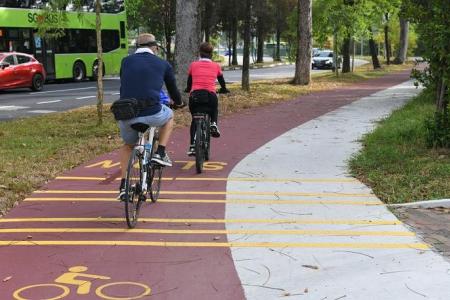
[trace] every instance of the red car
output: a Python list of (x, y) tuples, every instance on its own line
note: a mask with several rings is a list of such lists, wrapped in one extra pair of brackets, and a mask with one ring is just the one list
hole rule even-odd
[(42, 64), (31, 55), (17, 52), (0, 52), (0, 90), (16, 88), (30, 88), (34, 91), (38, 91), (42, 90), (45, 81), (46, 73)]

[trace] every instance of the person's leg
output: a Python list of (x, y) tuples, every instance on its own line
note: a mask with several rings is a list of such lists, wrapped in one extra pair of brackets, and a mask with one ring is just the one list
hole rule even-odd
[(220, 137), (220, 132), (217, 124), (218, 118), (218, 98), (216, 94), (214, 93), (210, 93), (209, 99), (209, 103), (211, 122), (211, 136), (216, 138)]
[(121, 173), (121, 177), (123, 180), (126, 176), (126, 174), (128, 166), (128, 162), (134, 145), (124, 144), (120, 149), (120, 159)]
[(216, 94), (214, 93), (210, 93), (209, 100), (210, 112), (211, 122), (217, 124), (218, 122), (218, 98)]
[(125, 144), (120, 148), (119, 153), (120, 164), (121, 170), (121, 182), (119, 188), (119, 194), (118, 198), (122, 200), (122, 198), (125, 194), (125, 181), (128, 164), (129, 158), (131, 154), (133, 148), (138, 138), (138, 133), (130, 127), (130, 122), (126, 121), (120, 121), (119, 123), (120, 133), (122, 138)]
[(152, 162), (153, 161), (165, 166), (172, 166), (172, 162), (166, 152), (166, 146), (169, 141), (173, 128), (174, 124), (173, 113), (171, 109), (165, 106), (163, 106), (160, 112), (154, 115), (147, 117), (146, 123), (151, 126), (155, 126), (160, 127), (159, 134), (158, 148), (157, 148), (156, 152), (152, 158)]

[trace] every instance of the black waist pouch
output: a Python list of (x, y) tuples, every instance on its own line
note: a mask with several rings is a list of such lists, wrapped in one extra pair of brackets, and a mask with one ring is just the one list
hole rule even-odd
[(153, 106), (158, 104), (158, 102), (154, 100), (148, 99), (150, 100), (144, 100), (132, 98), (125, 98), (114, 101), (110, 109), (114, 116), (115, 120), (128, 120), (134, 118), (136, 118), (143, 109)]
[(140, 105), (138, 100), (134, 98), (129, 98), (125, 99), (121, 99), (114, 101), (110, 109), (114, 116), (115, 120), (126, 120), (131, 119), (137, 117), (140, 111)]

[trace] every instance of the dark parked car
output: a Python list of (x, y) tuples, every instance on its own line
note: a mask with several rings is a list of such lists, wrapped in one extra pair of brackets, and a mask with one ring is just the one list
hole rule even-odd
[(45, 81), (46, 75), (43, 65), (32, 56), (28, 54), (16, 52), (0, 52), (0, 90), (18, 88), (30, 88), (34, 91), (38, 91), (42, 90)]

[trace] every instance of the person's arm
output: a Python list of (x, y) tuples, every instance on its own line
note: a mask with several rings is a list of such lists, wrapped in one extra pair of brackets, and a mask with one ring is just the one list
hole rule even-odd
[(226, 87), (226, 83), (224, 77), (223, 78), (223, 73), (220, 66), (217, 64), (218, 69), (217, 74), (217, 79), (221, 87), (222, 88), (218, 91), (221, 93), (229, 93), (229, 91)]
[(173, 100), (176, 105), (183, 105), (183, 104), (180, 93), (179, 92), (176, 84), (176, 80), (171, 66), (168, 64), (164, 78), (164, 81), (171, 99)]
[(188, 93), (191, 91), (192, 87), (192, 76), (193, 75), (189, 74), (187, 79), (187, 83), (186, 87), (185, 92)]

